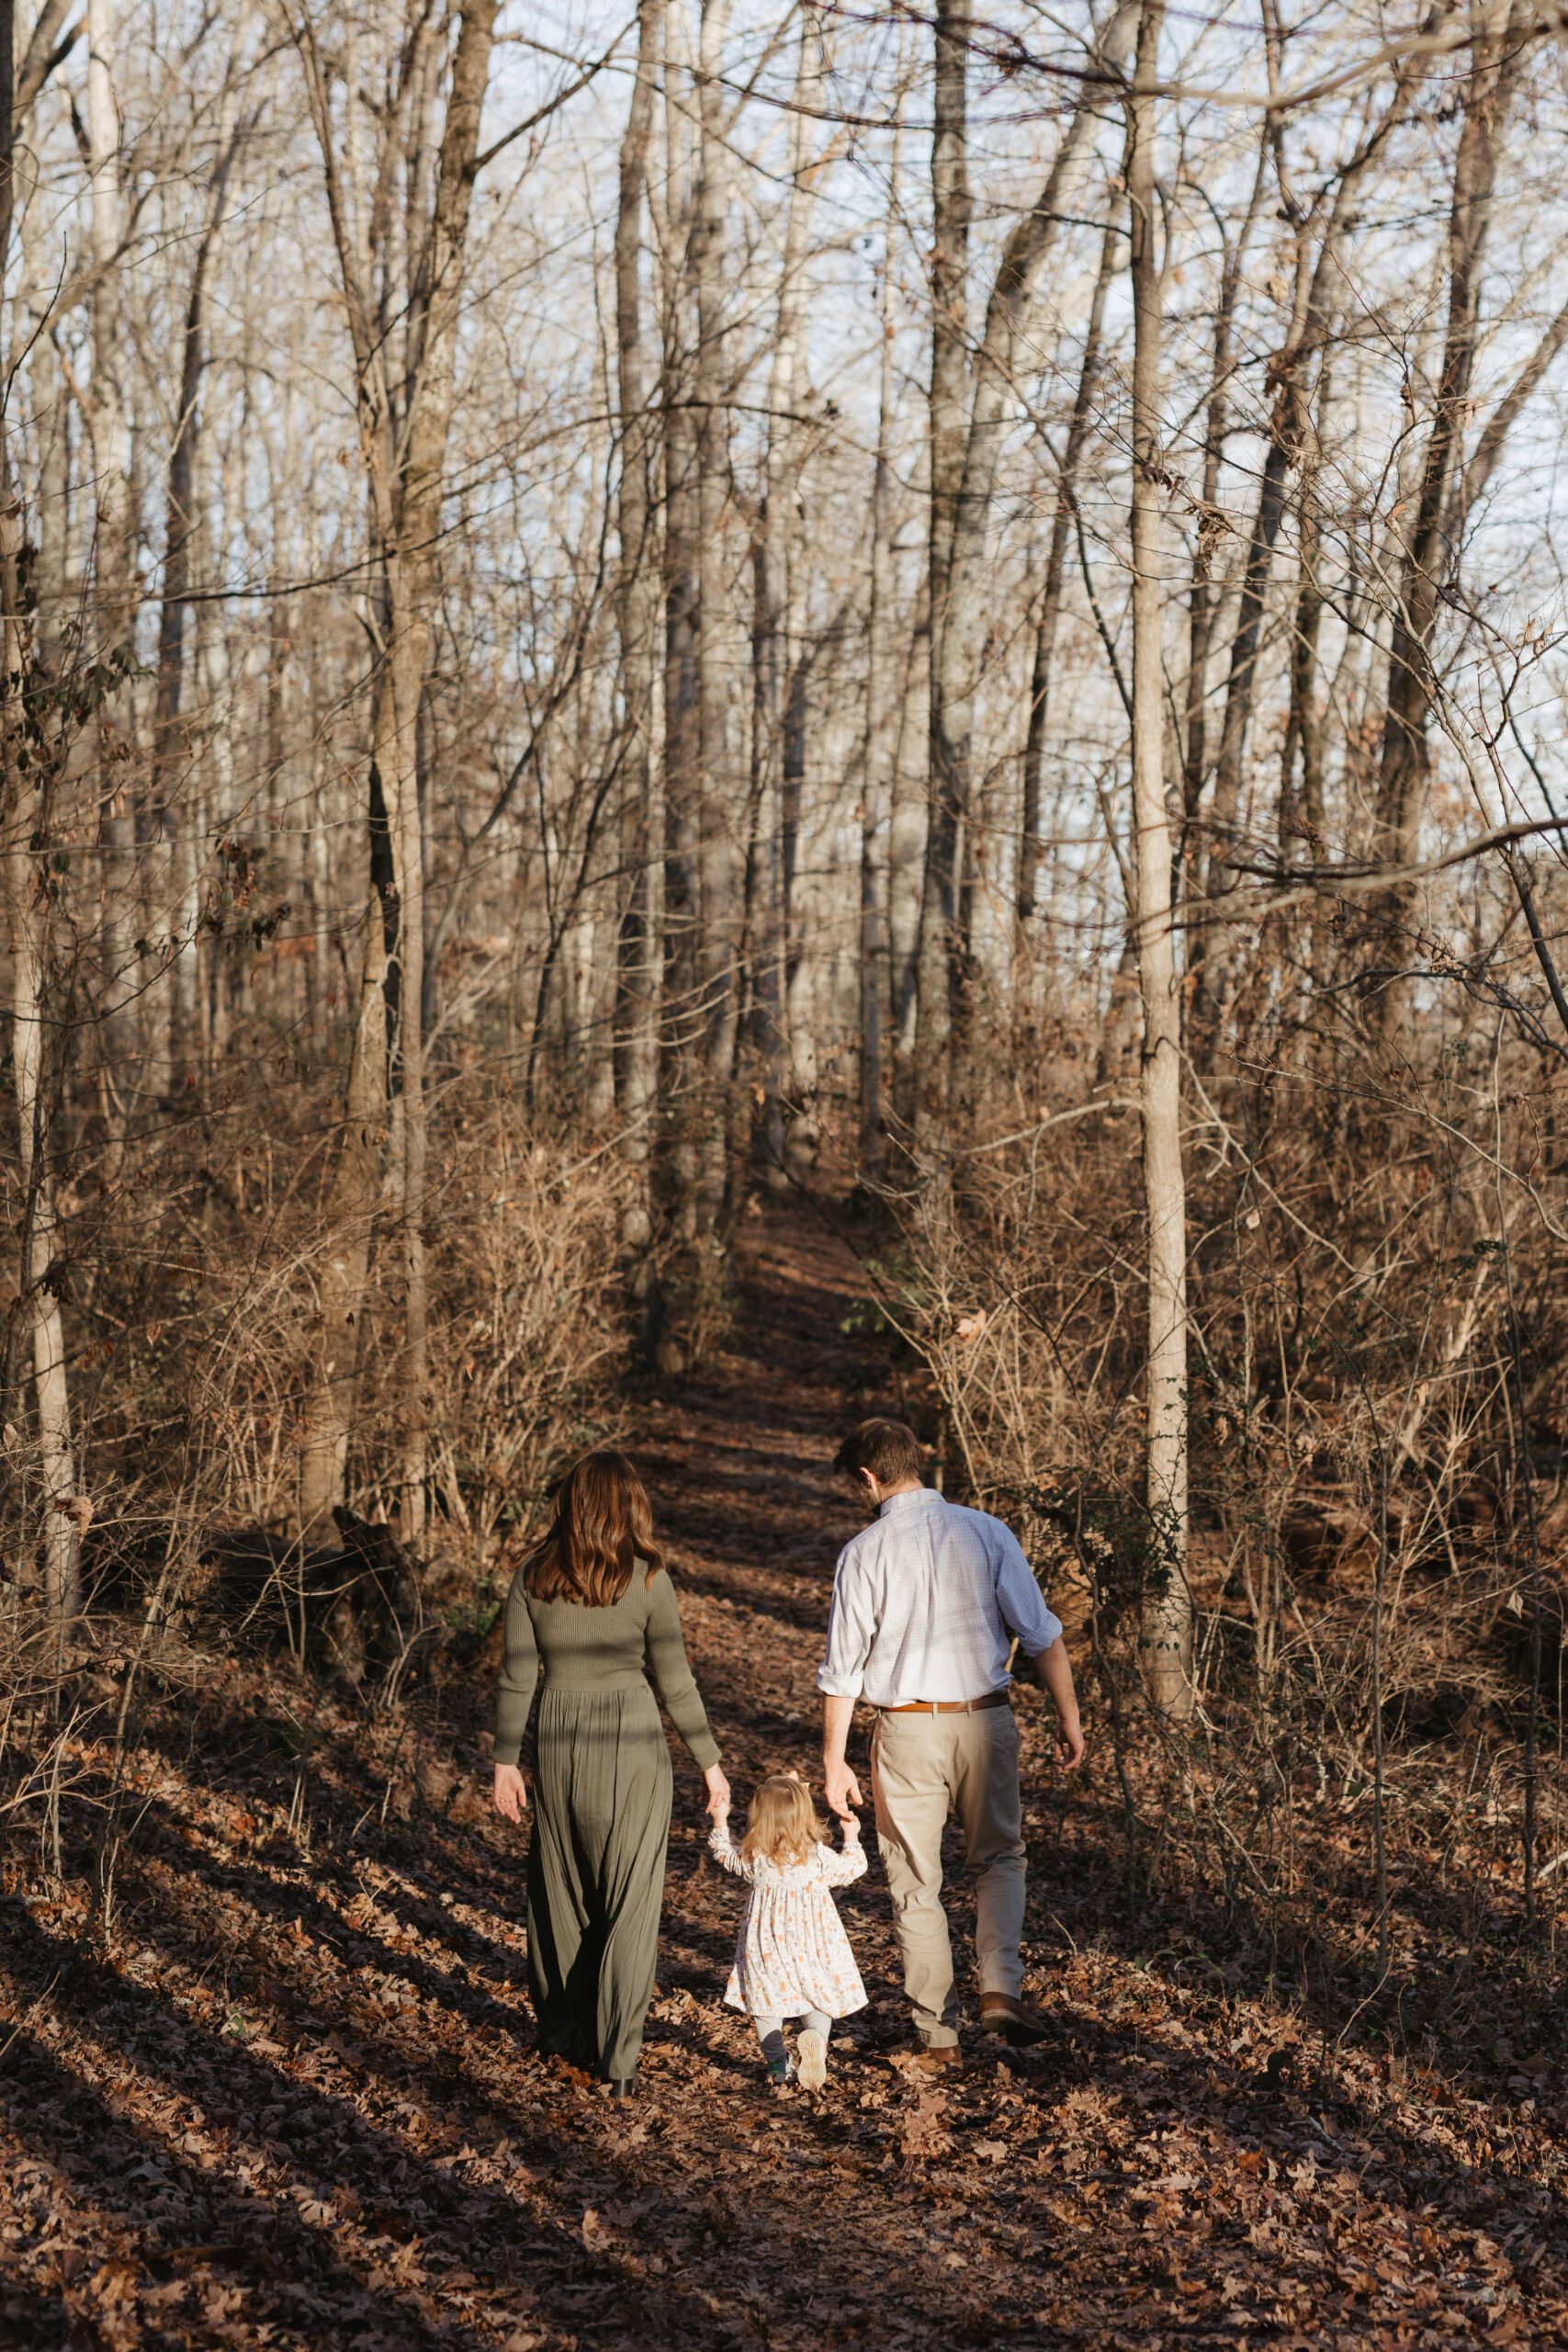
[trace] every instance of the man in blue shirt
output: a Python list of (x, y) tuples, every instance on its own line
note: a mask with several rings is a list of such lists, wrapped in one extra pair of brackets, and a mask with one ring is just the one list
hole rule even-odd
[(819, 1686), (823, 1695), (826, 1801), (843, 1818), (863, 1801), (844, 1750), (856, 1700), (874, 1706), (873, 1790), (879, 1847), (887, 1872), (922, 2064), (933, 2071), (958, 2061), (953, 1960), (942, 1897), (942, 1838), (949, 1816), (959, 1818), (976, 1889), (976, 1942), (982, 2023), (1021, 2045), (1042, 2039), (1045, 2023), (1022, 2003), (1020, 1944), (1024, 1920), (1025, 1879), (1016, 1726), (1008, 1696), (1014, 1639), (1056, 1704), (1058, 1761), (1076, 1768), (1085, 1747), (1062, 1625), (1046, 1605), (1012, 1531), (989, 1515), (953, 1505), (921, 1483), (919, 1442), (904, 1422), (873, 1419), (849, 1432), (834, 1464), (878, 1515), (840, 1555)]

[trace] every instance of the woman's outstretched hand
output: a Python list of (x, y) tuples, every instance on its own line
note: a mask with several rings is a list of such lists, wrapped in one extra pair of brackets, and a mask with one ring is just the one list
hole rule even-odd
[(506, 1819), (513, 1823), (520, 1823), (528, 1806), (527, 1787), (522, 1772), (517, 1766), (499, 1764), (494, 1767), (493, 1800), (496, 1810)]
[(707, 1811), (716, 1821), (730, 1812), (731, 1795), (729, 1783), (720, 1766), (716, 1764), (706, 1769), (704, 1775), (707, 1794)]

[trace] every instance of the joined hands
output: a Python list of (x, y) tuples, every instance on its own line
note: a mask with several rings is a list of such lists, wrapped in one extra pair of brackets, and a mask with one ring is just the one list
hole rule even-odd
[(845, 1759), (825, 1759), (825, 1801), (829, 1807), (846, 1826), (852, 1824), (858, 1835), (859, 1826), (854, 1811), (864, 1803), (858, 1781)]

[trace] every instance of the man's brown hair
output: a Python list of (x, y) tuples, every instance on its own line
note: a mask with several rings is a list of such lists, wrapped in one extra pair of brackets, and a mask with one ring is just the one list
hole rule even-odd
[(906, 1479), (920, 1479), (922, 1467), (922, 1450), (910, 1426), (900, 1420), (874, 1417), (858, 1423), (845, 1437), (835, 1456), (834, 1470), (853, 1479), (864, 1469), (884, 1487), (896, 1485)]

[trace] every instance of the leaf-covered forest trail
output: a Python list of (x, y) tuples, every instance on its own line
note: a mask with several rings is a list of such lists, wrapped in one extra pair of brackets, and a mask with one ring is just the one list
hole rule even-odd
[[(136, 1834), (117, 1860), (112, 1934), (92, 1933), (80, 1898), (21, 1889), (1, 1909), (8, 2036), (0, 2063), (0, 2338), (6, 2346), (442, 2347), (773, 2346), (1295, 2345), (1418, 2346), (1566, 2342), (1558, 2067), (1527, 2054), (1528, 2019), (1492, 2085), (1315, 2031), (1310, 2011), (1270, 2002), (1244, 1945), (1208, 1943), (1194, 1920), (1128, 1911), (1112, 1773), (1102, 1746), (1070, 1789), (1052, 1770), (1039, 1695), (1021, 1698), (1032, 1867), (1028, 1982), (1054, 2023), (1044, 2048), (1021, 2055), (968, 2031), (965, 2072), (936, 2090), (900, 2071), (903, 2017), (878, 1867), (841, 1904), (874, 2001), (839, 2037), (825, 2094), (767, 2093), (746, 2024), (719, 2007), (737, 1893), (706, 1860), (695, 1770), (680, 1761), (660, 1979), (637, 2104), (619, 2108), (537, 2057), (525, 1989), (522, 1839), (484, 1802), (488, 1668), (420, 1701), (421, 1728), (365, 1722), (276, 1665), (220, 1671), (195, 1647), (148, 1718)], [(747, 1221), (736, 1329), (710, 1370), (640, 1406), (635, 1439), (675, 1555), (690, 1646), (739, 1800), (766, 1764), (816, 1764), (814, 1679), (834, 1551), (851, 1524), (827, 1466), (844, 1419), (888, 1398), (886, 1372), (845, 1323), (859, 1290), (855, 1261), (828, 1217), (799, 1203)]]

